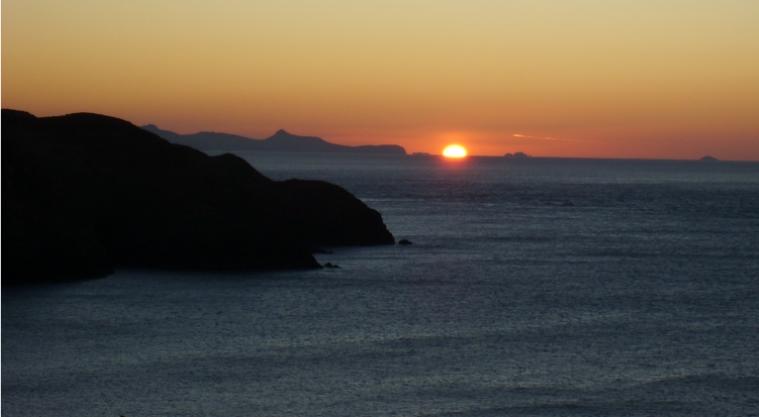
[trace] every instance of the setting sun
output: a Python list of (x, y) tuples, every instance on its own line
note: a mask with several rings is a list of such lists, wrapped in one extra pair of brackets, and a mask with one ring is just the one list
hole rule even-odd
[(442, 153), (444, 157), (458, 159), (466, 157), (469, 154), (466, 148), (460, 145), (456, 144), (451, 144), (444, 148)]

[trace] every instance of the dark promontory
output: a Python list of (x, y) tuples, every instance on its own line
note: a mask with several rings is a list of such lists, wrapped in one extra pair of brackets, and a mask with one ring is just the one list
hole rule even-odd
[(21, 111), (2, 110), (2, 276), (4, 284), (83, 278), (106, 275), (118, 266), (193, 269), (256, 269), (317, 267), (311, 251), (320, 246), (391, 244), (395, 240), (385, 226), (380, 215), (340, 187), (325, 182), (296, 180), (275, 182), (262, 175), (240, 158), (228, 154), (212, 157), (188, 147), (169, 143), (156, 135), (120, 119), (88, 113), (39, 118)]

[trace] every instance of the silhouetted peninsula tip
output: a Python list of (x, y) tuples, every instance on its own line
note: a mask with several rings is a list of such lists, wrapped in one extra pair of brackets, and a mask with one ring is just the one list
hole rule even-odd
[(120, 119), (88, 113), (39, 118), (22, 111), (2, 110), (2, 198), (3, 284), (101, 276), (120, 266), (196, 269), (254, 269), (319, 267), (311, 252), (319, 246), (392, 244), (394, 240), (378, 213), (338, 186), (320, 181), (291, 180), (280, 182), (270, 180), (238, 157), (228, 154), (212, 157), (189, 147), (172, 144), (156, 135)]

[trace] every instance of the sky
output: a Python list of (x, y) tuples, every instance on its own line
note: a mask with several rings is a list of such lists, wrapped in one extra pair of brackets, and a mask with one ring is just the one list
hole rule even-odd
[(237, 0), (3, 0), (2, 5), (2, 107), (26, 110), (40, 116), (86, 111), (114, 115), (138, 124), (152, 123), (184, 134), (206, 129), (266, 138), (280, 127), (297, 134), (317, 135), (344, 144), (398, 143), (411, 152), (439, 153), (445, 144), (458, 141), (468, 147), (470, 154), (493, 155), (519, 151), (541, 156), (640, 158), (697, 158), (707, 154), (726, 159), (759, 160), (759, 0), (473, 0), (461, 1)]

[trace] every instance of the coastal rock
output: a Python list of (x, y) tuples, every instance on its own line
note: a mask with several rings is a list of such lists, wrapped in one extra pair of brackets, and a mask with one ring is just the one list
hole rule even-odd
[(406, 239), (402, 239), (398, 241), (399, 246), (400, 245), (412, 245), (412, 242), (410, 240)]
[(85, 113), (39, 118), (24, 112), (3, 109), (2, 164), (3, 284), (91, 277), (107, 274), (116, 266), (204, 269), (254, 269), (319, 267), (311, 252), (318, 246), (393, 244), (394, 239), (383, 223), (380, 215), (340, 187), (325, 182), (295, 180), (280, 182), (270, 180), (238, 157), (229, 154), (213, 157), (185, 146), (172, 144), (128, 122), (111, 117)]

